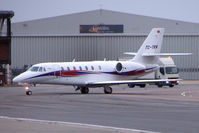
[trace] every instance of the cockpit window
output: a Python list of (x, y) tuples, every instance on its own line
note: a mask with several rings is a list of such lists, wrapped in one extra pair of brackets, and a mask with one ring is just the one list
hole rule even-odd
[(37, 72), (45, 72), (46, 70), (46, 68), (44, 67), (35, 66), (31, 67), (28, 71)]
[(31, 70), (29, 71), (36, 72), (37, 72), (39, 68), (40, 67), (33, 67), (29, 69)]
[(39, 70), (41, 73), (43, 68), (41, 67), (40, 67)]

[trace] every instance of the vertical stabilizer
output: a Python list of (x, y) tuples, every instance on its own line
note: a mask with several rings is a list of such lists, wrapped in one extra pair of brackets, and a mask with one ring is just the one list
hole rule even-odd
[(134, 61), (144, 64), (153, 64), (157, 62), (157, 58), (159, 57), (156, 56), (143, 56), (146, 55), (154, 55), (160, 53), (161, 48), (162, 44), (162, 41), (164, 32), (164, 28), (153, 28), (138, 51), (136, 55), (133, 59), (133, 61)]

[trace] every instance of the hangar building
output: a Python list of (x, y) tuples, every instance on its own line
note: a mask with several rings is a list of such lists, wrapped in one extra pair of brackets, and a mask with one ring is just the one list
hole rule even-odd
[(136, 52), (143, 42), (146, 37), (153, 27), (164, 27), (166, 30), (163, 42), (162, 52), (184, 52), (193, 53), (193, 55), (187, 56), (181, 56), (173, 57), (180, 70), (180, 76), (184, 79), (199, 79), (199, 62), (198, 58), (199, 54), (199, 24), (174, 20), (165, 19), (143, 16), (101, 9), (92, 11), (77, 13), (54, 17), (41, 19), (22, 22), (14, 23), (12, 25), (12, 69), (22, 69), (26, 65), (30, 65), (42, 62), (57, 62), (72, 61), (74, 58), (76, 61), (93, 60), (104, 60), (105, 57), (110, 60), (114, 60), (118, 58), (125, 57), (124, 52)]

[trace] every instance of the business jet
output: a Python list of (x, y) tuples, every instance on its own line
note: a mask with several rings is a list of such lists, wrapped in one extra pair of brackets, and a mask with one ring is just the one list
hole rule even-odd
[(32, 91), (28, 88), (30, 84), (46, 84), (69, 85), (76, 86), (76, 90), (80, 90), (83, 95), (89, 93), (89, 88), (102, 87), (104, 88), (104, 94), (111, 94), (112, 90), (111, 85), (128, 84), (140, 84), (140, 88), (147, 83), (160, 82), (170, 82), (175, 83), (180, 79), (164, 79), (142, 80), (137, 78), (155, 71), (159, 68), (158, 62), (158, 58), (161, 56), (184, 55), (188, 55), (191, 53), (160, 53), (164, 31), (164, 28), (153, 28), (142, 45), (139, 49), (137, 53), (127, 52), (123, 54), (133, 55), (134, 57), (127, 61), (100, 61), (78, 62), (56, 62), (42, 63), (34, 65), (23, 73), (17, 76), (13, 80), (13, 82), (19, 82), (25, 84), (26, 92), (27, 95), (31, 95)]

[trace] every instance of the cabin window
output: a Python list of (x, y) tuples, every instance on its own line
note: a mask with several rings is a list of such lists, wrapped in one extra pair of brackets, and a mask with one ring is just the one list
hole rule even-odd
[(88, 68), (89, 67), (85, 66), (85, 69), (88, 70)]
[(61, 70), (64, 71), (64, 69), (65, 68), (61, 67)]
[(41, 72), (46, 71), (46, 68), (42, 67), (39, 67), (39, 70), (37, 71)]
[(95, 67), (91, 66), (91, 69), (94, 70), (94, 68)]
[(80, 71), (82, 71), (82, 67), (80, 65), (79, 67)]
[(73, 66), (73, 70), (76, 70), (76, 68), (77, 67)]
[(99, 67), (99, 70), (101, 70), (101, 66), (97, 66)]
[(71, 68), (67, 67), (67, 70), (70, 71), (70, 69)]

